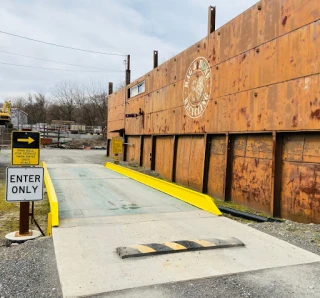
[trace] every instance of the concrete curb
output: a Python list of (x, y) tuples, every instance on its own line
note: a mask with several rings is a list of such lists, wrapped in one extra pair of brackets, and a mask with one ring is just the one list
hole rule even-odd
[(128, 247), (118, 247), (116, 251), (119, 256), (123, 259), (128, 258), (148, 256), (154, 255), (165, 254), (177, 253), (189, 251), (196, 251), (214, 249), (228, 248), (235, 247), (241, 247), (245, 246), (243, 242), (236, 238), (230, 238), (226, 239), (218, 239), (196, 240), (186, 240), (170, 242), (162, 243), (155, 243), (139, 245), (135, 245)]
[[(55, 190), (45, 162), (41, 162), (43, 163), (41, 164), (44, 169), (44, 180), (46, 188), (48, 195), (50, 207), (51, 219), (52, 226), (56, 227), (59, 226), (59, 213), (58, 202)], [(48, 227), (48, 230), (51, 231), (50, 227)], [(50, 222), (48, 219), (48, 223)]]
[(107, 162), (105, 165), (105, 167), (118, 173), (128, 177), (141, 183), (158, 190), (171, 196), (175, 198), (179, 199), (188, 203), (203, 210), (219, 216), (222, 214), (214, 202), (214, 199), (206, 195), (183, 187), (163, 180), (152, 177), (130, 169)]

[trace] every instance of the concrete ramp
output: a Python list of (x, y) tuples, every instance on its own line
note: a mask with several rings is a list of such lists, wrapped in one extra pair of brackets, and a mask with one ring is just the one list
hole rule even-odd
[(185, 203), (168, 196), (158, 191), (143, 185), (112, 171), (106, 169), (102, 166), (98, 165), (78, 165), (72, 164), (70, 165), (60, 164), (49, 166), (49, 170), (59, 201), (59, 213), (61, 219), (66, 218), (100, 217), (133, 214), (182, 212), (195, 210), (195, 208)]
[[(320, 262), (320, 257), (232, 220), (205, 212), (185, 203), (97, 165), (47, 165), (59, 199), (61, 216), (60, 227), (53, 230), (53, 236), (59, 273), (63, 292), (65, 297), (81, 296), (152, 285), (256, 270), (316, 262)], [(116, 247), (129, 246), (144, 243), (164, 243), (178, 239), (193, 240), (198, 239), (229, 238), (236, 237), (244, 243), (245, 247), (224, 248), (215, 250), (190, 251), (177, 254), (159, 255), (129, 259), (121, 259), (116, 252)]]

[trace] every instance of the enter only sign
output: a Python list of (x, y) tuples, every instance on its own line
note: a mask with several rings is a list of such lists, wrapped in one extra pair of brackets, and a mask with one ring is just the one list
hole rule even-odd
[(32, 168), (28, 167), (18, 167), (20, 168), (12, 167), (8, 167), (7, 170), (6, 196), (6, 201), (11, 202), (17, 202), (38, 201), (43, 199), (44, 181), (44, 169), (41, 167), (37, 168), (37, 167)]

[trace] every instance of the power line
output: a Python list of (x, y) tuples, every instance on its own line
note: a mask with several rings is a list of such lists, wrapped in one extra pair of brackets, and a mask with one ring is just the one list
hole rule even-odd
[(98, 54), (104, 55), (121, 56), (128, 56), (123, 54), (111, 53), (101, 52), (89, 50), (78, 48), (71, 47), (57, 44), (43, 41), (18, 35), (3, 31), (0, 30), (0, 33), (12, 36), (19, 38), (25, 39), (27, 40), (45, 44), (58, 47), (75, 50), (84, 52), (88, 52)]
[(86, 66), (76, 64), (72, 64), (61, 62), (56, 61), (47, 59), (40, 58), (24, 55), (16, 53), (14, 53), (6, 51), (0, 50), (0, 52), (4, 53), (18, 56), (22, 57), (26, 57), (29, 58), (43, 61), (52, 62), (65, 65), (72, 66), (80, 67), (85, 68), (100, 70), (106, 71), (119, 72), (124, 72), (122, 71), (118, 70), (113, 70), (101, 68)]
[[(10, 63), (0, 62), (0, 64), (4, 65), (13, 66), (29, 68), (41, 69), (50, 70), (60, 71), (75, 72), (79, 72), (76, 70), (61, 69), (55, 68), (37, 67), (35, 66), (23, 65)], [(103, 73), (106, 71), (80, 71), (83, 72)], [(113, 71), (108, 71), (111, 72)]]

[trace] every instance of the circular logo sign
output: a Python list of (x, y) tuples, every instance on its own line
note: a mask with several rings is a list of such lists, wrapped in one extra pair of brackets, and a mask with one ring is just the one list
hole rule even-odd
[(192, 62), (187, 71), (184, 82), (183, 89), (183, 96), (184, 104), (187, 114), (192, 118), (197, 118), (201, 116), (205, 111), (209, 101), (211, 94), (211, 82), (212, 82), (210, 65), (206, 59), (202, 57), (199, 57)]

